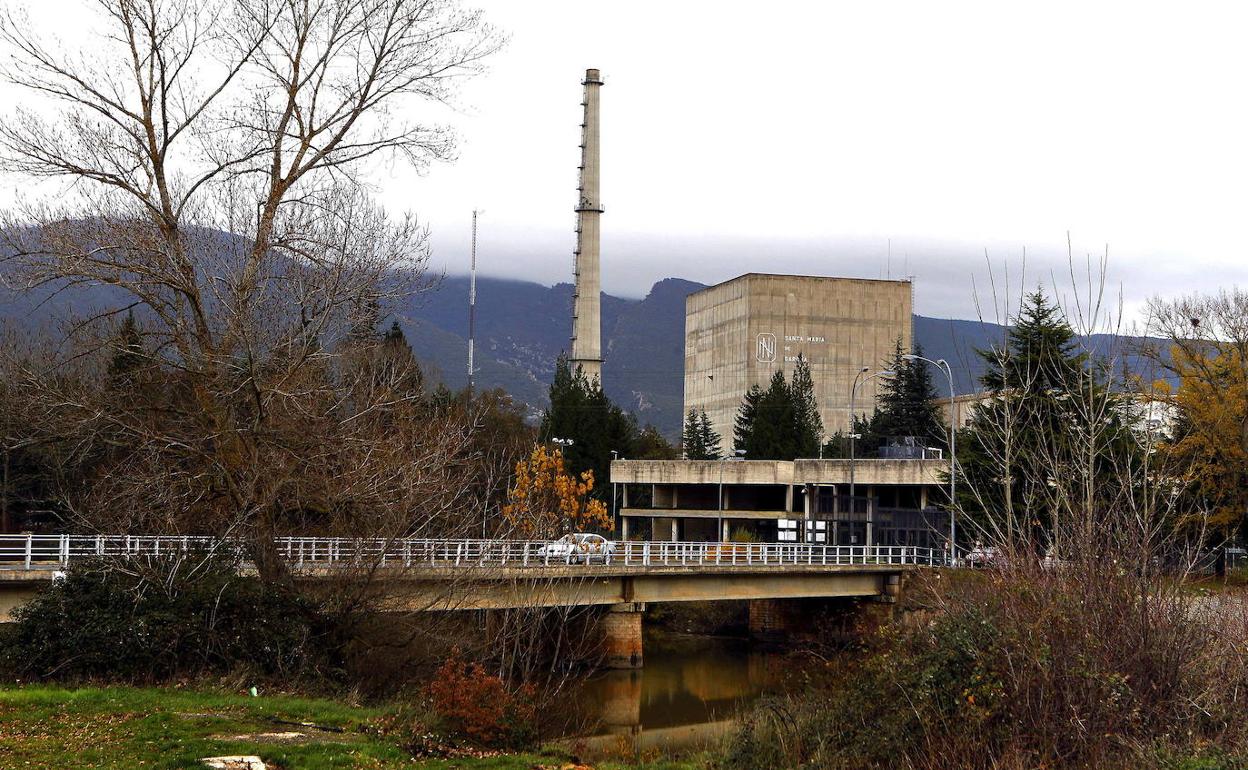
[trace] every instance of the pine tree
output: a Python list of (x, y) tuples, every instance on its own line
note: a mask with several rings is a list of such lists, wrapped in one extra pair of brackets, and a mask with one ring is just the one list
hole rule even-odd
[(686, 417), (682, 438), (682, 448), (685, 459), (694, 460), (717, 460), (721, 458), (720, 441), (720, 435), (714, 431), (708, 417), (704, 411), (690, 409)]
[(822, 422), (814, 392), (814, 385), (809, 365), (804, 356), (799, 355), (789, 388), (789, 393), (792, 404), (793, 416), (793, 453), (795, 457), (812, 458), (818, 454), (823, 428)]
[(700, 425), (697, 412), (691, 408), (686, 416), (682, 433), (682, 452), (685, 459), (696, 460), (705, 459), (706, 449), (699, 429)]
[(1016, 323), (1008, 329), (1004, 350), (977, 351), (987, 364), (987, 370), (981, 378), (981, 384), (992, 393), (1011, 392), (1042, 396), (1072, 388), (1078, 383), (1081, 371), (1087, 363), (1087, 355), (1078, 352), (1075, 334), (1058, 307), (1051, 302), (1042, 290), (1038, 289), (1025, 297)]
[(542, 441), (550, 441), (555, 438), (569, 439), (574, 443), (563, 450), (569, 467), (578, 477), (585, 470), (592, 471), (594, 479), (593, 495), (600, 500), (610, 500), (609, 467), (613, 451), (625, 456), (632, 455), (639, 431), (636, 420), (609, 400), (597, 379), (590, 383), (579, 366), (574, 372), (566, 356), (561, 355), (557, 361), (555, 375), (549, 390), (550, 406), (544, 414), (539, 434)]
[(757, 416), (759, 403), (763, 397), (763, 392), (759, 386), (755, 385), (750, 387), (744, 395), (743, 400), (734, 421), (734, 440), (733, 445), (735, 450), (746, 450)]
[(723, 456), (721, 448), (721, 435), (714, 430), (706, 411), (702, 409), (698, 421), (698, 431), (699, 439), (704, 451), (705, 459), (718, 460)]
[(791, 391), (782, 371), (777, 370), (773, 375), (768, 387), (757, 402), (753, 425), (744, 447), (748, 459), (767, 459), (790, 460), (796, 456), (796, 445), (793, 434), (795, 411)]
[[(1057, 518), (1069, 503), (1065, 482), (1058, 469), (1078, 461), (1083, 468), (1087, 458), (1075, 458), (1076, 446), (1095, 431), (1097, 445), (1107, 450), (1097, 462), (1093, 473), (1113, 474), (1109, 448), (1119, 454), (1131, 437), (1121, 418), (1120, 398), (1108, 391), (1103, 373), (1090, 365), (1086, 355), (1078, 351), (1076, 335), (1059, 310), (1040, 289), (1026, 296), (1014, 325), (1008, 330), (1004, 346), (977, 351), (988, 367), (980, 382), (994, 398), (977, 407), (968, 426), (958, 435), (958, 462), (961, 474), (959, 506), (975, 520), (981, 529), (1005, 538), (1028, 538), (1038, 545), (1054, 545)], [(1077, 401), (1091, 399), (1109, 404), (1108, 420), (1090, 426), (1077, 409)]]
[(734, 448), (745, 451), (747, 459), (770, 459), (791, 460), (800, 457), (815, 457), (818, 453), (823, 429), (808, 363), (800, 356), (791, 382), (787, 382), (782, 371), (774, 372), (766, 390), (754, 386), (745, 394), (734, 425)]
[(657, 428), (647, 423), (637, 435), (632, 448), (633, 455), (636, 459), (649, 460), (674, 460), (680, 458), (680, 451), (667, 440)]
[[(947, 429), (942, 418), (937, 395), (928, 364), (920, 360), (907, 358), (900, 338), (897, 338), (892, 358), (885, 363), (886, 369), (895, 372), (892, 376), (882, 377), (876, 407), (870, 419), (864, 423), (859, 449), (864, 457), (874, 456), (880, 447), (892, 438), (915, 437), (923, 447), (945, 448), (947, 444)], [(913, 351), (916, 356), (923, 356), (922, 346), (916, 346)]]

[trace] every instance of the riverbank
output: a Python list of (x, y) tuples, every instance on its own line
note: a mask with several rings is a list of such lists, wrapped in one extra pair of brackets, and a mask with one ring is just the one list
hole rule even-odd
[[(564, 768), (575, 760), (569, 753), (553, 750), (519, 754), (485, 754), (447, 758), (417, 758), (378, 728), (395, 707), (357, 705), (338, 700), (260, 693), (258, 697), (221, 690), (182, 688), (8, 686), (0, 689), (0, 767), (101, 770), (142, 768), (196, 768), (204, 756), (253, 755), (282, 770), (324, 770), (414, 768), (425, 770), (525, 770)], [(684, 761), (661, 761), (640, 764), (593, 763), (600, 770), (643, 767), (647, 770), (698, 770), (706, 765), (696, 758)]]

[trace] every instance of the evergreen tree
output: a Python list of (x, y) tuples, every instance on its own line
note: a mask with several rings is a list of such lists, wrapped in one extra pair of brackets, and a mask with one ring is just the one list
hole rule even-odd
[(685, 459), (696, 460), (705, 459), (705, 445), (701, 442), (700, 426), (697, 411), (691, 408), (686, 416), (682, 433), (682, 452)]
[(998, 394), (1008, 391), (1036, 396), (1051, 396), (1055, 392), (1067, 391), (1078, 386), (1081, 372), (1087, 363), (1087, 355), (1078, 352), (1075, 334), (1058, 307), (1051, 302), (1042, 290), (1038, 289), (1025, 298), (1016, 323), (1008, 329), (1005, 348), (977, 351), (987, 364), (987, 369), (980, 382), (987, 390)]
[(690, 409), (686, 417), (682, 438), (682, 448), (685, 459), (694, 460), (717, 460), (721, 458), (720, 437), (714, 430), (705, 411)]
[(587, 470), (592, 471), (594, 476), (593, 496), (601, 500), (610, 501), (609, 466), (613, 450), (624, 456), (633, 455), (638, 429), (635, 419), (609, 400), (597, 379), (590, 382), (579, 367), (574, 372), (566, 356), (561, 355), (557, 361), (555, 375), (550, 388), (550, 406), (544, 414), (539, 433), (541, 441), (549, 441), (555, 438), (569, 439), (574, 443), (563, 450), (569, 469), (578, 475)]
[(786, 460), (793, 459), (795, 452), (792, 430), (795, 412), (790, 390), (782, 371), (777, 369), (757, 405), (756, 417), (745, 448), (748, 459), (773, 459)]
[(634, 440), (632, 450), (636, 459), (651, 460), (670, 460), (679, 459), (680, 455), (678, 448), (672, 445), (653, 425), (648, 424), (643, 427)]
[(739, 450), (745, 450), (747, 459), (770, 459), (791, 460), (800, 457), (817, 457), (823, 428), (814, 394), (814, 387), (808, 363), (800, 356), (791, 383), (787, 382), (782, 371), (776, 370), (765, 391), (754, 385), (745, 395), (734, 425), (734, 447)]
[[(857, 448), (862, 457), (876, 456), (880, 447), (892, 438), (913, 437), (923, 446), (944, 449), (947, 445), (947, 429), (942, 418), (937, 395), (928, 363), (915, 359), (907, 359), (900, 338), (897, 338), (892, 358), (885, 363), (886, 369), (895, 372), (892, 376), (880, 378), (881, 385), (877, 398), (877, 405), (870, 419), (863, 422), (862, 438)], [(913, 353), (917, 356), (923, 356), (922, 347), (916, 345)]]
[[(1040, 289), (1026, 296), (1015, 323), (1008, 330), (1003, 347), (977, 351), (988, 367), (980, 382), (993, 398), (980, 405), (958, 437), (959, 505), (988, 534), (1009, 539), (1028, 538), (1040, 548), (1054, 545), (1057, 518), (1071, 502), (1060, 469), (1077, 462), (1084, 468), (1088, 459), (1076, 456), (1077, 447), (1096, 431), (1095, 445), (1103, 448), (1092, 474), (1113, 473), (1111, 451), (1121, 458), (1121, 451), (1132, 438), (1121, 418), (1121, 399), (1107, 389), (1104, 376), (1078, 349), (1075, 333), (1062, 314)], [(1109, 404), (1108, 418), (1091, 425), (1078, 406), (1093, 401)]]
[(752, 385), (744, 395), (742, 403), (734, 420), (734, 440), (733, 445), (735, 450), (745, 450), (749, 441), (757, 415), (759, 402), (763, 399), (763, 391), (758, 385)]
[(700, 443), (704, 448), (706, 459), (719, 460), (723, 455), (721, 448), (721, 436), (714, 429), (704, 409), (699, 416), (698, 429)]
[(814, 385), (809, 365), (804, 356), (799, 355), (789, 388), (789, 394), (792, 402), (793, 418), (793, 452), (795, 457), (812, 458), (817, 456), (823, 431), (823, 426), (814, 392)]

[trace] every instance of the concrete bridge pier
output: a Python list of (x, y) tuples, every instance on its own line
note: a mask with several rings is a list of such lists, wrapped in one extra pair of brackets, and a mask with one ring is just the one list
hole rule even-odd
[(599, 622), (602, 635), (603, 665), (612, 669), (641, 669), (643, 662), (642, 618), (645, 607), (643, 603), (624, 603), (610, 606)]
[(748, 602), (748, 625), (750, 635), (758, 639), (771, 640), (782, 639), (792, 631), (794, 626), (794, 604), (793, 600), (769, 599), (759, 599)]

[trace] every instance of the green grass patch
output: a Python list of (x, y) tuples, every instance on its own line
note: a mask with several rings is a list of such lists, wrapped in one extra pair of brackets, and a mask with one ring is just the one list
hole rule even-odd
[[(368, 723), (388, 712), (388, 706), (360, 706), (329, 699), (279, 695), (254, 697), (224, 691), (170, 687), (163, 688), (10, 686), (0, 688), (0, 767), (58, 770), (66, 768), (131, 770), (135, 768), (175, 769), (201, 767), (201, 757), (241, 754), (256, 755), (282, 770), (311, 770), (417, 768), (428, 770), (531, 770), (539, 767), (560, 768), (567, 758), (554, 753), (516, 754), (489, 757), (415, 760), (398, 745), (370, 733)], [(699, 764), (666, 762), (645, 765), (646, 770), (694, 770)], [(261, 733), (304, 732), (304, 736), (287, 742), (257, 737)], [(606, 769), (637, 766), (606, 763), (593, 766)], [(302, 726), (303, 722), (330, 729)]]

